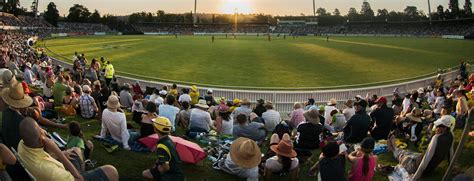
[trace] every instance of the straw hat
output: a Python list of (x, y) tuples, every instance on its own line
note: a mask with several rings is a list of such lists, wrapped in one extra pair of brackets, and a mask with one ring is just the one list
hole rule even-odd
[(318, 110), (314, 109), (306, 111), (305, 110), (304, 114), (303, 114), (307, 122), (309, 122), (315, 125), (320, 123), (319, 115), (320, 115)]
[(28, 107), (33, 104), (33, 99), (28, 95), (25, 94), (24, 91), (22, 84), (18, 82), (14, 82), (11, 86), (11, 87), (4, 88), (2, 92), (2, 98), (5, 103), (15, 108), (24, 108)]
[(121, 106), (119, 100), (117, 96), (111, 95), (110, 97), (109, 95), (107, 102), (106, 101), (107, 107), (107, 108), (116, 109), (120, 107)]
[(206, 100), (202, 99), (201, 99), (197, 102), (199, 103), (194, 105), (194, 106), (205, 109), (208, 109), (209, 107), (207, 104)]
[(279, 145), (273, 145), (269, 148), (277, 154), (283, 156), (287, 157), (292, 158), (297, 156), (297, 154), (293, 148), (291, 144), (291, 142), (287, 141), (281, 141), (277, 144)]
[(250, 139), (242, 137), (240, 137), (234, 141), (230, 147), (230, 155), (233, 162), (237, 165), (241, 167), (246, 169), (253, 168), (259, 165), (261, 161), (261, 152), (259, 147), (256, 143), (256, 142)]
[(250, 99), (245, 98), (243, 99), (241, 104), (244, 105), (250, 105), (251, 104), (249, 100)]
[(337, 102), (335, 98), (331, 98), (327, 104), (328, 105), (336, 105), (337, 103)]

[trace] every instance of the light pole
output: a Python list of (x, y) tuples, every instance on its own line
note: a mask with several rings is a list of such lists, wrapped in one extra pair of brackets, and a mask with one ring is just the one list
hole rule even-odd
[(316, 16), (316, 11), (315, 0), (313, 0), (313, 16)]
[(194, 10), (193, 23), (196, 24), (197, 22), (197, 0), (195, 0), (194, 5)]
[(428, 1), (428, 11), (430, 26), (432, 23), (431, 8), (430, 1), (431, 0), (426, 0)]

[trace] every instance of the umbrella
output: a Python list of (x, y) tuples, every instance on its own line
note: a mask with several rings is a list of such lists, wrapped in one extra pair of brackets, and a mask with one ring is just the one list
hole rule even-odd
[[(188, 163), (195, 164), (202, 160), (206, 158), (207, 155), (205, 151), (198, 145), (197, 144), (179, 137), (171, 136), (169, 136), (175, 145), (178, 154), (182, 162)], [(156, 150), (156, 142), (158, 141), (159, 137), (156, 133), (152, 135), (139, 139), (139, 141), (151, 150), (154, 151)]]

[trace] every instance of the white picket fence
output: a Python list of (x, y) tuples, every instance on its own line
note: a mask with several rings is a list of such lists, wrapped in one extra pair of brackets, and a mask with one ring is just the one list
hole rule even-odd
[[(224, 97), (228, 99), (240, 98), (238, 99), (248, 98), (253, 104), (259, 99), (263, 99), (267, 101), (272, 101), (276, 110), (282, 113), (288, 113), (292, 111), (295, 102), (305, 102), (309, 98), (314, 98), (318, 105), (324, 104), (333, 97), (338, 101), (338, 107), (342, 107), (344, 101), (352, 99), (357, 95), (361, 95), (365, 97), (367, 93), (385, 97), (390, 100), (392, 98), (394, 89), (398, 88), (401, 93), (412, 91), (421, 87), (425, 87), (433, 83), (436, 75), (431, 76), (406, 82), (386, 85), (365, 87), (340, 89), (322, 90), (258, 90), (244, 90), (213, 87), (203, 87), (198, 85), (200, 95), (205, 95), (208, 89), (213, 89), (213, 95), (217, 97)], [(165, 85), (169, 87), (173, 84), (172, 83), (155, 81), (141, 80), (121, 75), (116, 75), (117, 81), (121, 84), (128, 83), (133, 84), (138, 80), (144, 90), (146, 86), (160, 88)], [(460, 70), (456, 69), (442, 74), (442, 75), (446, 83), (454, 79), (458, 74)], [(55, 64), (63, 66), (65, 68), (72, 68), (71, 64), (53, 58)], [(178, 85), (179, 90), (182, 88), (190, 88), (191, 85)]]

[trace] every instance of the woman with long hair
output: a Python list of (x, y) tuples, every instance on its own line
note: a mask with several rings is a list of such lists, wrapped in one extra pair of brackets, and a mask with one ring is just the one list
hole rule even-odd
[(298, 175), (299, 171), (299, 163), (298, 158), (296, 158), (297, 154), (293, 148), (291, 141), (285, 140), (281, 140), (278, 145), (274, 145), (269, 148), (277, 155), (266, 160), (265, 165), (265, 180), (271, 180), (271, 176), (274, 174), (285, 173), (290, 173), (290, 179), (293, 181), (297, 180)]
[(221, 104), (217, 106), (217, 115), (215, 123), (216, 129), (217, 127), (217, 132), (221, 135), (232, 135), (233, 127), (233, 120), (231, 116), (230, 109), (225, 103), (221, 103)]
[(362, 141), (360, 149), (353, 152), (348, 155), (348, 159), (352, 164), (352, 168), (349, 174), (349, 181), (371, 181), (373, 176), (374, 176), (374, 172), (376, 165), (377, 160), (377, 156), (372, 153), (375, 145), (375, 142), (373, 138), (367, 137)]

